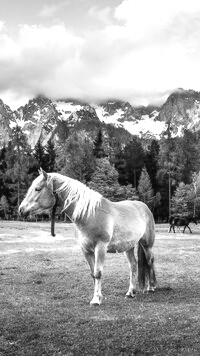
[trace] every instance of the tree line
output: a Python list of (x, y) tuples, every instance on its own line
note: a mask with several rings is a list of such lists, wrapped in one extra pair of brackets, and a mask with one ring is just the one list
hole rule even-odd
[(56, 171), (81, 181), (107, 198), (113, 201), (128, 199), (138, 199), (144, 201), (151, 209), (157, 221), (166, 221), (171, 214), (200, 216), (200, 180), (199, 176), (200, 166), (200, 141), (199, 132), (194, 133), (186, 129), (181, 137), (173, 137), (169, 125), (161, 139), (143, 139), (133, 136), (124, 143), (114, 133), (112, 129), (98, 128), (93, 136), (83, 129), (75, 130), (70, 133), (63, 135), (62, 139), (55, 142), (50, 139), (44, 147), (39, 140), (34, 149), (29, 146), (27, 138), (19, 126), (12, 129), (12, 135), (8, 144), (1, 148), (0, 153), (0, 217), (8, 219), (18, 218), (18, 207), (32, 181), (38, 174), (38, 169), (41, 167), (48, 172)]

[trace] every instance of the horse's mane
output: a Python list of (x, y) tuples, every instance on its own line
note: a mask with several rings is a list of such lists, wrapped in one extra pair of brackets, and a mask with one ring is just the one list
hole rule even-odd
[(79, 181), (66, 176), (61, 175), (56, 173), (50, 173), (52, 181), (56, 181), (62, 182), (61, 186), (57, 189), (56, 189), (55, 193), (59, 194), (60, 193), (66, 193), (66, 198), (64, 201), (64, 205), (62, 211), (66, 210), (69, 205), (73, 203), (75, 207), (72, 216), (72, 220), (75, 221), (80, 218), (94, 214), (95, 210), (101, 203), (102, 195), (95, 191), (91, 189), (84, 184)]

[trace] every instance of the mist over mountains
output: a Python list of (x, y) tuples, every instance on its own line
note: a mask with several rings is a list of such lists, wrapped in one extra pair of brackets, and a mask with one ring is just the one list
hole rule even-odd
[(200, 93), (193, 90), (178, 89), (169, 96), (165, 103), (161, 106), (134, 107), (127, 102), (116, 100), (110, 100), (96, 104), (82, 102), (72, 99), (52, 100), (48, 98), (39, 96), (31, 100), (25, 105), (14, 111), (0, 99), (0, 145), (7, 144), (11, 136), (11, 130), (16, 126), (20, 126), (22, 130), (27, 136), (30, 145), (33, 149), (39, 140), (45, 145), (49, 139), (53, 139), (54, 143), (64, 139), (66, 130), (73, 128), (82, 129), (89, 132), (96, 128), (105, 127), (109, 124), (115, 128), (124, 138), (134, 135), (144, 138), (154, 139), (153, 138), (159, 139), (169, 126), (172, 136), (181, 136), (185, 129), (196, 131), (200, 130)]

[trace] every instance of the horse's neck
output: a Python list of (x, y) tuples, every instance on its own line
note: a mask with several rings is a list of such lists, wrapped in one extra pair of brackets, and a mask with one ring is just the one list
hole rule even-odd
[[(67, 208), (64, 209), (64, 208), (66, 200), (67, 200), (68, 193), (64, 190), (61, 190), (58, 194), (57, 196), (59, 204), (62, 210), (65, 209), (64, 210), (68, 217), (72, 220), (73, 220), (72, 218), (75, 207), (75, 203), (74, 202), (70, 202)], [(54, 173), (50, 175), (53, 181), (53, 191), (55, 192), (62, 186), (65, 181), (66, 177), (60, 174)]]
[(94, 214), (96, 207), (100, 205), (102, 196), (98, 193), (88, 188), (83, 184), (77, 181), (67, 177), (65, 177), (59, 174), (55, 173), (51, 175), (53, 182), (53, 190), (58, 193), (58, 198), (62, 206), (62, 210), (65, 211), (69, 218), (76, 223), (81, 220), (85, 220), (90, 215)]
[(49, 173), (50, 178), (53, 182), (53, 190), (54, 192), (61, 187), (65, 180), (65, 177), (60, 174), (56, 173)]
[[(65, 180), (65, 177), (60, 174), (55, 173), (51, 173), (49, 174), (53, 182), (53, 191), (55, 194), (57, 190), (61, 187)], [(58, 202), (62, 209), (62, 207), (66, 198), (65, 195), (67, 194), (64, 192), (60, 192), (58, 196), (58, 193), (57, 196)]]

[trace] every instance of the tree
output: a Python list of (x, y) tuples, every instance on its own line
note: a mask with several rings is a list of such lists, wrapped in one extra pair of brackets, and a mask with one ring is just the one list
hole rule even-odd
[(145, 165), (147, 170), (152, 184), (152, 188), (156, 191), (158, 190), (156, 176), (157, 176), (158, 166), (158, 157), (160, 148), (157, 140), (152, 140), (145, 157)]
[(182, 140), (181, 155), (182, 167), (182, 181), (186, 183), (187, 184), (191, 183), (192, 174), (195, 172), (197, 166), (199, 167), (200, 162), (200, 158), (199, 153), (197, 148), (197, 144), (195, 134), (189, 130), (184, 130), (184, 134)]
[(38, 170), (41, 166), (44, 170), (46, 170), (48, 169), (47, 161), (47, 157), (45, 153), (45, 149), (42, 145), (40, 140), (39, 139), (36, 145), (35, 144), (34, 152), (34, 156), (37, 161), (37, 165), (38, 167), (37, 166)]
[(7, 196), (8, 192), (8, 190), (6, 184), (6, 172), (7, 168), (6, 157), (6, 152), (7, 150), (5, 146), (0, 150), (0, 196), (4, 195)]
[[(184, 182), (180, 182), (172, 198), (172, 211), (173, 215), (188, 216), (192, 216), (196, 215), (197, 211), (196, 211), (198, 207), (199, 210), (200, 204), (200, 199), (197, 199), (194, 184), (185, 184)], [(195, 206), (195, 210), (194, 207), (194, 202), (196, 203)]]
[(96, 139), (94, 141), (94, 146), (93, 153), (96, 158), (102, 158), (106, 156), (103, 146), (103, 137), (101, 128), (98, 132)]
[(90, 180), (91, 175), (94, 171), (95, 167), (95, 160), (93, 154), (93, 142), (89, 139), (84, 131), (78, 132), (80, 133), (75, 132), (69, 137), (67, 141), (58, 148), (57, 159), (57, 164), (58, 168), (62, 174), (67, 175), (75, 179), (77, 179), (83, 182), (86, 182)]
[(96, 159), (96, 169), (92, 175), (89, 183), (88, 184), (89, 187), (97, 191), (105, 197), (113, 201), (118, 201), (128, 199), (133, 200), (138, 199), (135, 189), (131, 185), (125, 186), (120, 186), (118, 179), (118, 173), (114, 166), (110, 164), (109, 160), (106, 158)]
[(125, 183), (130, 183), (132, 184), (134, 188), (136, 188), (142, 169), (144, 165), (144, 161), (145, 155), (141, 143), (138, 139), (139, 138), (133, 138), (133, 140), (127, 144), (124, 150), (124, 151), (125, 173), (127, 182)]
[(27, 189), (27, 183), (28, 181), (27, 172), (29, 164), (30, 148), (27, 142), (27, 139), (25, 135), (22, 131), (20, 127), (16, 126), (12, 131), (12, 135), (11, 140), (8, 144), (6, 151), (5, 159), (7, 168), (6, 169), (6, 183), (9, 188), (9, 198), (12, 204), (13, 209), (17, 210), (22, 199)]
[(171, 198), (175, 190), (177, 185), (181, 180), (182, 176), (183, 164), (181, 157), (181, 139), (172, 137), (170, 123), (168, 123), (167, 129), (160, 141), (160, 149), (158, 157), (158, 166), (159, 168), (157, 172), (157, 187), (160, 192), (161, 196), (161, 206), (160, 213), (164, 219), (171, 215)]
[(105, 197), (108, 198), (114, 197), (113, 196), (116, 189), (119, 185), (118, 180), (118, 173), (114, 167), (115, 166), (112, 166), (107, 158), (100, 158), (96, 160), (96, 168), (93, 174), (92, 174), (90, 182), (88, 183), (89, 187), (97, 191)]
[(120, 143), (118, 143), (115, 148), (115, 158), (114, 163), (115, 167), (118, 172), (119, 176), (118, 175), (118, 180), (121, 185), (126, 185), (127, 181), (126, 172), (126, 168), (125, 170), (126, 164), (124, 154), (124, 152), (122, 148)]
[(151, 208), (153, 207), (154, 199), (154, 193), (152, 187), (152, 186), (149, 175), (146, 169), (146, 167), (145, 166), (142, 170), (139, 181), (137, 189), (138, 191), (140, 200), (144, 202), (146, 204)]
[(56, 168), (56, 155), (55, 146), (52, 140), (50, 139), (47, 143), (44, 149), (45, 151), (45, 155), (46, 157), (45, 161), (46, 169), (47, 172), (54, 172)]
[(7, 219), (8, 219), (9, 205), (8, 201), (5, 195), (2, 195), (0, 199), (0, 213), (2, 210), (4, 218)]
[(193, 173), (192, 177), (192, 181), (191, 185), (193, 189), (194, 193), (193, 206), (193, 216), (200, 216), (200, 173)]

